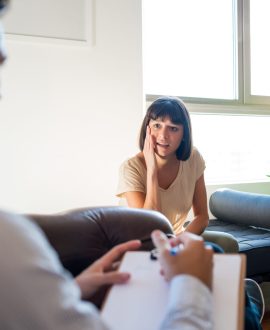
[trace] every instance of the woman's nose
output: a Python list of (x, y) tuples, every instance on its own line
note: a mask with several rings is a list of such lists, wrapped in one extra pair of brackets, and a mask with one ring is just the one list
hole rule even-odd
[(164, 127), (163, 129), (162, 127), (159, 133), (160, 133), (160, 138), (166, 139), (168, 136), (168, 132), (166, 128)]

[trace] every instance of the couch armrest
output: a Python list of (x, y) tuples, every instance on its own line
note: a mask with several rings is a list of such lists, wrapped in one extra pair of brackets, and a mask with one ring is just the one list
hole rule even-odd
[(264, 228), (270, 228), (270, 195), (260, 194), (254, 193), (242, 192), (230, 189), (219, 189), (211, 195), (209, 204), (210, 210), (217, 219), (232, 223), (244, 225), (254, 226)]

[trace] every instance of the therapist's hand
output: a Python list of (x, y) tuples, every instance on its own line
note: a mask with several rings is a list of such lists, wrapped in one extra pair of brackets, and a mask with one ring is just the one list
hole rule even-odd
[[(203, 239), (199, 236), (186, 232), (184, 232), (175, 238), (168, 240), (165, 234), (158, 230), (155, 230), (152, 234), (152, 238), (154, 245), (159, 249), (159, 259), (161, 266), (161, 270), (166, 280), (170, 281), (175, 275), (185, 274), (193, 276), (197, 278), (205, 284), (210, 290), (212, 285), (213, 257), (213, 251), (211, 247), (205, 245)], [(181, 245), (179, 252), (175, 255), (170, 254), (170, 247)]]
[(82, 296), (83, 299), (87, 299), (93, 295), (101, 286), (119, 283), (124, 283), (128, 281), (130, 277), (130, 273), (118, 272), (116, 269), (116, 263), (122, 256), (126, 251), (133, 250), (137, 250), (141, 246), (141, 242), (138, 240), (133, 240), (122, 244), (117, 245), (102, 257), (96, 261), (79, 275), (75, 279), (81, 290)]

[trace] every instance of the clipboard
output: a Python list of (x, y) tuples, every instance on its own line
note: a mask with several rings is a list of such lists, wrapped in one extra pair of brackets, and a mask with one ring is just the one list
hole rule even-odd
[[(160, 266), (158, 261), (151, 260), (149, 256), (149, 252), (140, 251), (126, 253), (120, 266), (120, 271), (126, 271), (131, 273), (131, 279), (127, 284), (114, 285), (109, 292), (101, 310), (101, 315), (104, 320), (112, 330), (158, 330), (165, 315), (166, 306), (168, 301), (169, 283), (165, 281), (160, 272)], [(214, 330), (242, 330), (244, 326), (244, 281), (246, 270), (246, 259), (245, 255), (239, 254), (214, 254), (213, 283), (213, 306)]]

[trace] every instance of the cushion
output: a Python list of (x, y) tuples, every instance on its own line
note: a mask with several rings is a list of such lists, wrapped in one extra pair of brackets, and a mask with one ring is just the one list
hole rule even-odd
[(270, 229), (254, 228), (256, 227), (242, 225), (238, 224), (234, 224), (213, 218), (210, 222), (207, 230), (212, 231), (223, 231), (232, 235), (233, 235), (238, 242), (239, 246), (239, 252), (246, 254), (247, 258), (247, 277), (252, 277), (260, 282), (264, 280), (270, 280)]
[(212, 214), (217, 218), (224, 221), (236, 224), (253, 226), (270, 229), (270, 195), (253, 193), (243, 192), (238, 191), (230, 189), (219, 189), (212, 194), (210, 198), (209, 205)]

